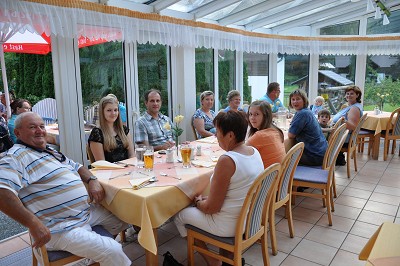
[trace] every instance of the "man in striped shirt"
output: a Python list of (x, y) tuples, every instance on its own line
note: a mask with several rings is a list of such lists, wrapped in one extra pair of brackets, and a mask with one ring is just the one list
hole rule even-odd
[[(113, 239), (101, 236), (91, 231), (91, 226), (101, 225), (112, 234), (116, 234), (128, 226), (98, 204), (104, 197), (104, 191), (97, 179), (89, 170), (47, 146), (45, 125), (41, 117), (31, 112), (26, 112), (18, 116), (15, 122), (15, 133), (18, 139), (17, 143), (12, 147), (0, 161), (0, 210), (29, 229), (30, 233), (34, 240), (32, 247), (39, 247), (45, 245), (50, 250), (65, 250), (77, 255), (91, 259), (103, 265), (131, 265), (130, 260), (124, 253), (120, 244)], [(84, 186), (83, 182), (87, 183), (88, 189)]]

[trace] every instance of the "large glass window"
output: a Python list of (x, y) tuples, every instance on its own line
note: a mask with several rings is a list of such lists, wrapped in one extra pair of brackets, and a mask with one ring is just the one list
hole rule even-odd
[(269, 69), (268, 54), (248, 53), (243, 53), (243, 104), (250, 104), (251, 102), (260, 98), (265, 94), (267, 86), (269, 82)]
[(327, 26), (320, 29), (320, 35), (358, 35), (359, 33), (359, 20), (355, 21), (340, 24), (332, 25)]
[(143, 96), (146, 91), (150, 89), (156, 89), (161, 91), (162, 97), (162, 106), (160, 110), (164, 115), (169, 115), (168, 110), (168, 82), (169, 78), (168, 69), (168, 58), (167, 54), (168, 50), (168, 47), (164, 45), (147, 43), (145, 44), (137, 44), (138, 72), (140, 103), (140, 112), (142, 113), (146, 110)]
[[(82, 97), (85, 114), (85, 121), (92, 124), (98, 123), (98, 113), (97, 106), (101, 98), (109, 94), (114, 94), (122, 105), (126, 104), (124, 77), (124, 67), (122, 42), (106, 42), (85, 47), (79, 49), (80, 66), (82, 90)], [(120, 107), (122, 119), (126, 122), (126, 109)]]
[(400, 99), (400, 55), (374, 55), (367, 57), (366, 80), (365, 84), (364, 107), (365, 110), (372, 110), (376, 106), (385, 111), (389, 111), (390, 112), (399, 107)]
[(374, 17), (372, 17), (368, 18), (367, 23), (367, 34), (385, 34), (396, 33), (400, 33), (400, 10), (395, 10), (397, 11), (392, 11), (391, 14), (388, 19), (389, 19), (390, 23), (386, 25), (383, 25), (382, 20), (383, 19), (374, 19)]
[(195, 48), (195, 63), (196, 85), (196, 109), (200, 107), (200, 102), (199, 95), (204, 91), (209, 90), (214, 92), (214, 62), (213, 57), (214, 51), (213, 49), (199, 48)]
[(322, 95), (327, 102), (327, 106), (333, 114), (337, 113), (337, 112), (345, 102), (344, 93), (344, 86), (346, 86), (354, 84), (356, 67), (356, 56), (354, 55), (349, 56), (329, 55), (321, 55), (319, 58), (318, 85), (318, 95)]
[(217, 107), (217, 111), (228, 106), (227, 97), (228, 92), (235, 89), (235, 52), (228, 50), (218, 50), (218, 88), (219, 96), (218, 103), (216, 100)]
[[(304, 89), (308, 95), (309, 86), (308, 82), (309, 66), (309, 55), (296, 55), (278, 54), (278, 81), (281, 86), (281, 93), (284, 92), (284, 104), (287, 108), (289, 104), (289, 96), (291, 92), (298, 88)], [(283, 87), (281, 81), (283, 79)]]

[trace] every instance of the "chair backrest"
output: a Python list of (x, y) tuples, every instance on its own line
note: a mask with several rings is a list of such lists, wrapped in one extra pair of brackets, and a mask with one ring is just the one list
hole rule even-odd
[(333, 130), (335, 130), (345, 122), (345, 118), (343, 117), (341, 117), (332, 127)]
[(95, 162), (95, 159), (93, 154), (90, 148), (89, 144), (86, 144), (86, 150), (88, 158), (91, 164)]
[(367, 113), (365, 113), (360, 119), (356, 127), (351, 134), (348, 145), (349, 150), (350, 149), (354, 148), (357, 144), (357, 137), (361, 128), (365, 121), (367, 117)]
[(281, 164), (281, 171), (278, 184), (277, 191), (277, 198), (276, 196), (277, 201), (283, 200), (289, 193), (292, 189), (293, 179), (294, 173), (304, 149), (304, 142), (298, 143), (289, 150), (285, 156)]
[(336, 159), (341, 149), (349, 131), (346, 128), (346, 124), (343, 124), (334, 131), (328, 143), (328, 147), (325, 153), (325, 154), (322, 167), (324, 169), (328, 169), (333, 166), (335, 165)]
[(94, 104), (93, 106), (89, 106), (85, 108), (85, 115), (84, 113), (85, 120), (87, 123), (96, 125), (98, 118), (98, 104)]
[(56, 100), (52, 98), (46, 98), (42, 100), (41, 100), (35, 104), (32, 108), (32, 111), (36, 113), (42, 117), (49, 119), (53, 119), (55, 121), (57, 118), (57, 111)]
[[(390, 130), (393, 129), (391, 133), (391, 135), (396, 136), (400, 135), (400, 108), (398, 108), (392, 112), (389, 120), (387, 124), (386, 133), (387, 134), (389, 134)], [(393, 118), (397, 113), (397, 117), (395, 119), (394, 123), (392, 123), (393, 119)]]
[(197, 132), (193, 124), (193, 121), (194, 119), (192, 115), (191, 121), (191, 125), (195, 139), (196, 140), (198, 140), (198, 137)]
[[(255, 235), (260, 234), (260, 230), (263, 225), (267, 224), (269, 207), (270, 207), (272, 199), (276, 197), (276, 190), (278, 182), (279, 174), (281, 167), (279, 163), (275, 163), (264, 170), (256, 179), (248, 191), (237, 222), (236, 230), (235, 245), (240, 243), (244, 240), (249, 240)], [(244, 239), (242, 237), (244, 231)], [(242, 229), (245, 225), (245, 230)]]

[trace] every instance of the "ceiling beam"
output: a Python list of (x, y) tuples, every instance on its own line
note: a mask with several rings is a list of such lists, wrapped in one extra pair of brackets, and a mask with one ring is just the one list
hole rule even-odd
[(150, 6), (153, 6), (154, 12), (154, 13), (158, 13), (163, 10), (169, 8), (167, 7), (171, 6), (176, 3), (180, 1), (178, 0), (158, 0), (150, 4)]
[(293, 0), (287, 0), (273, 1), (269, 0), (271, 1), (265, 1), (255, 5), (227, 16), (222, 19), (219, 20), (218, 23), (223, 26), (229, 25), (242, 20), (258, 14), (262, 12), (267, 11), (274, 8), (282, 5), (292, 1)]
[(283, 20), (287, 18), (293, 17), (295, 16), (320, 7), (337, 2), (338, 3), (342, 1), (323, 0), (318, 1), (311, 1), (295, 6), (289, 8), (281, 11), (280, 12), (276, 12), (267, 17), (257, 20), (256, 20), (244, 25), (247, 31), (251, 31), (262, 27), (269, 28), (270, 25)]
[(321, 12), (306, 16), (279, 24), (278, 26), (272, 28), (274, 32), (278, 32), (299, 26), (308, 26), (311, 24), (320, 20), (326, 19), (338, 16), (342, 14), (352, 13), (354, 17), (359, 16), (358, 14), (366, 11), (366, 7), (364, 1), (359, 3), (351, 3), (351, 9), (346, 3), (338, 7), (337, 6), (329, 8)]
[(194, 16), (196, 20), (204, 17), (210, 14), (229, 6), (241, 1), (242, 0), (214, 0), (216, 1), (211, 1), (208, 3), (191, 11), (190, 13), (194, 14)]

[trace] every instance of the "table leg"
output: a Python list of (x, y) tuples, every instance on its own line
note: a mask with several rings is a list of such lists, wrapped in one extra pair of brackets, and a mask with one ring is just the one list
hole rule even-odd
[[(146, 258), (146, 266), (149, 266), (158, 265), (158, 256), (156, 253), (156, 255), (151, 252), (147, 250), (145, 250)], [(154, 238), (155, 238), (155, 242), (157, 245), (158, 247), (157, 232), (157, 228), (153, 228)]]
[(379, 154), (380, 143), (381, 133), (376, 133), (374, 137), (374, 141), (372, 151), (372, 157), (374, 160), (378, 160)]

